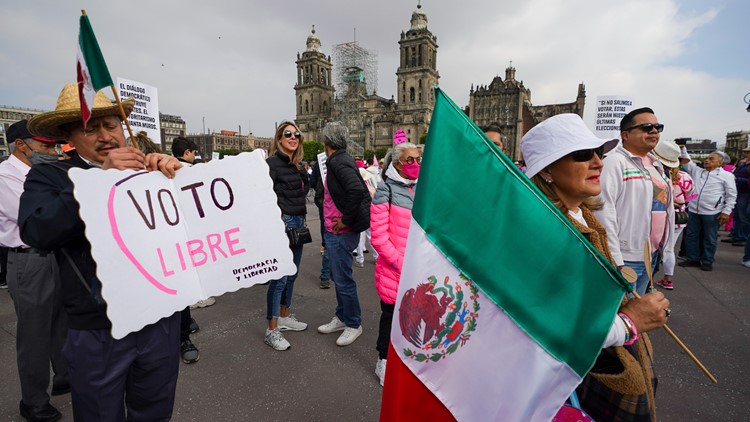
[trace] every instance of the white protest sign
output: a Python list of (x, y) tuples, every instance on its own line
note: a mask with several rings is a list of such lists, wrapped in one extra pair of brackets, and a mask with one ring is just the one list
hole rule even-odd
[(212, 156), (211, 159), (214, 160), (219, 160), (220, 158), (220, 153), (218, 152), (212, 152)]
[(158, 97), (157, 88), (141, 83), (121, 78), (117, 79), (118, 94), (123, 102), (126, 98), (133, 97), (135, 100), (135, 105), (128, 119), (134, 135), (141, 131), (145, 131), (150, 139), (157, 145), (161, 145), (161, 131), (159, 114)]
[(97, 275), (102, 283), (102, 295), (107, 303), (107, 313), (112, 325), (112, 336), (118, 339), (209, 296), (216, 296), (292, 274), (296, 271), (269, 170), (260, 152), (252, 152), (178, 170), (173, 180), (158, 172), (87, 169), (71, 169), (69, 174), (74, 184), (74, 194), (80, 205), (80, 214), (86, 225), (86, 235), (92, 246), (92, 254), (97, 264)]
[(317, 155), (318, 162), (320, 173), (322, 180), (326, 181), (327, 169), (326, 163), (327, 159), (327, 156), (325, 152), (322, 152)]
[(613, 96), (598, 96), (596, 100), (596, 111), (595, 128), (594, 133), (599, 137), (605, 139), (620, 139), (620, 122), (625, 115), (633, 109), (633, 102), (632, 97), (611, 95)]

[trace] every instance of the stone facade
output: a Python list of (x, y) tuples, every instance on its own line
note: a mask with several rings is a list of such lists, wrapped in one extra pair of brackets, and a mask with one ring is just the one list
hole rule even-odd
[(750, 145), (750, 131), (736, 131), (727, 133), (726, 138), (725, 152), (731, 157), (734, 163), (744, 158), (742, 150)]
[(434, 96), (432, 88), (438, 82), (437, 61), (437, 40), (427, 28), (427, 16), (419, 7), (412, 13), (410, 30), (401, 33), (400, 48), (400, 64), (397, 70), (397, 98), (386, 99), (375, 94), (369, 94), (360, 68), (353, 68), (346, 76), (347, 92), (340, 97), (334, 96), (334, 84), (331, 78), (332, 63), (330, 56), (325, 56), (321, 50), (321, 43), (314, 30), (307, 40), (307, 50), (297, 58), (296, 111), (296, 121), (307, 140), (322, 140), (321, 129), (328, 121), (342, 121), (350, 130), (349, 152), (355, 155), (361, 155), (365, 149), (392, 146), (393, 135), (397, 129), (404, 129), (410, 142), (418, 143), (421, 135), (427, 133), (434, 105)]
[(171, 154), (172, 142), (174, 138), (182, 136), (183, 138), (187, 133), (186, 122), (179, 116), (159, 113), (160, 117), (161, 137), (161, 146), (163, 152)]
[(554, 115), (565, 113), (574, 113), (583, 117), (585, 101), (585, 88), (584, 84), (579, 84), (577, 96), (574, 102), (569, 103), (534, 106), (531, 101), (531, 91), (523, 85), (523, 81), (518, 81), (515, 76), (517, 70), (511, 66), (506, 69), (504, 81), (500, 76), (496, 76), (489, 85), (472, 86), (470, 92), (469, 106), (464, 110), (479, 127), (494, 123), (499, 124), (506, 139), (506, 147), (509, 157), (514, 160), (521, 160), (520, 142), (523, 135), (540, 122)]

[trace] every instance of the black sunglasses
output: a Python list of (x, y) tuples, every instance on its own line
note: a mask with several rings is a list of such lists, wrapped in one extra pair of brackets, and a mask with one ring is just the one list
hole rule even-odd
[(298, 131), (293, 132), (288, 130), (285, 130), (283, 134), (285, 138), (291, 138), (293, 134), (295, 138), (300, 139), (301, 137), (301, 133)]
[(574, 161), (579, 162), (585, 162), (591, 160), (596, 153), (600, 159), (604, 157), (604, 146), (599, 147), (594, 149), (587, 149), (583, 150), (575, 151), (569, 154)]
[(641, 129), (643, 132), (648, 133), (655, 129), (659, 132), (662, 132), (664, 129), (664, 125), (659, 123), (653, 124), (655, 123), (646, 123), (644, 124), (636, 125), (624, 130), (625, 131), (630, 131), (634, 129)]

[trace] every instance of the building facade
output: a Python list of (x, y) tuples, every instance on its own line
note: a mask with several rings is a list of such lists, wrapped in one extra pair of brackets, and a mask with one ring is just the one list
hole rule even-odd
[(726, 138), (725, 151), (732, 159), (734, 164), (745, 157), (741, 150), (750, 146), (750, 131), (736, 131), (727, 133)]
[(322, 140), (321, 129), (329, 121), (342, 121), (350, 130), (349, 152), (355, 155), (362, 155), (364, 150), (392, 146), (394, 132), (399, 129), (404, 129), (410, 142), (419, 143), (420, 136), (427, 133), (434, 105), (433, 89), (439, 78), (437, 67), (437, 39), (427, 28), (428, 20), (420, 5), (412, 14), (410, 30), (401, 33), (399, 44), (400, 62), (397, 72), (397, 97), (388, 99), (374, 93), (368, 94), (367, 84), (361, 68), (353, 66), (347, 69), (344, 78), (346, 93), (336, 93), (331, 72), (333, 65), (330, 57), (322, 53), (320, 40), (314, 32), (307, 38), (306, 51), (297, 55), (297, 82), (294, 87), (296, 98), (296, 121), (307, 140)]
[(217, 133), (203, 134), (191, 134), (185, 135), (186, 138), (195, 142), (198, 148), (199, 155), (202, 157), (203, 161), (209, 161), (214, 151), (227, 150), (252, 151), (256, 149), (263, 149), (268, 151), (273, 141), (272, 138), (257, 137), (253, 135), (241, 135), (237, 132), (227, 130), (223, 130)]
[(17, 122), (24, 119), (29, 119), (38, 114), (45, 112), (46, 110), (31, 109), (25, 108), (0, 105), (0, 156), (8, 156), (10, 153), (8, 142), (5, 135), (8, 127)]
[(161, 142), (162, 151), (171, 154), (172, 141), (177, 137), (185, 137), (187, 134), (186, 122), (181, 117), (181, 116), (159, 113), (160, 117), (161, 135), (162, 144)]
[(565, 113), (573, 113), (583, 117), (585, 102), (585, 84), (579, 84), (577, 96), (574, 102), (569, 103), (534, 106), (531, 101), (531, 91), (524, 86), (523, 82), (516, 79), (516, 69), (510, 65), (505, 72), (505, 81), (499, 76), (495, 77), (489, 85), (481, 85), (476, 88), (472, 85), (469, 97), (469, 104), (465, 111), (474, 122), (481, 127), (493, 123), (499, 124), (505, 137), (509, 157), (514, 160), (522, 159), (520, 151), (520, 141), (524, 134), (538, 123), (554, 115)]

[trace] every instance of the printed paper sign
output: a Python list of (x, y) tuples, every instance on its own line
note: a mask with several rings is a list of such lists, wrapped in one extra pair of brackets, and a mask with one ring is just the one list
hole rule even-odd
[(75, 185), (74, 194), (80, 205), (80, 214), (86, 225), (86, 235), (92, 246), (92, 253), (97, 265), (97, 275), (102, 282), (102, 294), (108, 305), (107, 312), (112, 324), (112, 336), (117, 339), (210, 296), (216, 296), (292, 274), (296, 271), (268, 168), (260, 152), (253, 152), (180, 169), (173, 180), (158, 172), (87, 169), (71, 169), (69, 174)]
[(212, 152), (212, 156), (211, 159), (214, 160), (219, 160), (220, 158), (220, 153), (218, 152)]
[[(135, 105), (128, 119), (130, 125), (134, 135), (141, 131), (145, 131), (150, 139), (157, 145), (161, 145), (161, 132), (159, 112), (157, 88), (142, 83), (120, 78), (117, 79), (118, 94), (123, 102), (126, 98), (133, 97), (135, 100)], [(123, 122), (123, 129), (127, 132)]]
[(395, 145), (406, 142), (407, 141), (407, 137), (405, 131), (402, 129), (398, 129), (394, 134), (393, 138), (394, 144)]
[(320, 173), (322, 180), (326, 180), (327, 170), (326, 162), (327, 160), (327, 156), (325, 152), (322, 152), (317, 155), (318, 162)]
[(598, 137), (605, 139), (620, 139), (620, 122), (625, 115), (633, 109), (633, 101), (631, 97), (621, 96), (598, 96), (596, 100), (596, 116), (594, 132)]

